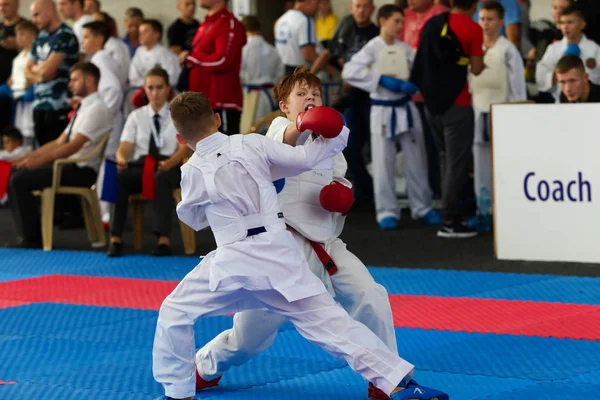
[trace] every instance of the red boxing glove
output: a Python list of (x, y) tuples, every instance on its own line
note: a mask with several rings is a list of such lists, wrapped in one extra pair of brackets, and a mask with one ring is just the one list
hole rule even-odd
[(321, 206), (326, 210), (332, 212), (338, 212), (345, 216), (350, 210), (353, 204), (353, 194), (351, 189), (340, 183), (334, 181), (321, 189), (319, 198)]
[(334, 109), (326, 106), (320, 106), (318, 107), (314, 107), (304, 112), (299, 113), (296, 119), (296, 127), (299, 132), (310, 130), (317, 134), (329, 139), (334, 138), (339, 135), (344, 125), (344, 121), (342, 115)]

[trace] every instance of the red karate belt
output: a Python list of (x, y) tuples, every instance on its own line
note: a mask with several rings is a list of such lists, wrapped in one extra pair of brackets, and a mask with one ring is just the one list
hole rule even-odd
[(155, 172), (157, 168), (158, 162), (157, 158), (155, 156), (148, 154), (145, 158), (143, 169), (142, 178), (142, 197), (146, 199), (151, 201), (155, 201), (155, 189), (156, 185), (155, 176)]
[[(338, 270), (337, 266), (330, 255), (326, 251), (322, 244), (308, 239), (302, 235), (310, 244), (323, 266), (327, 272), (330, 276), (334, 275)], [(289, 225), (286, 224), (289, 229), (299, 234), (299, 232)]]
[(12, 165), (9, 161), (0, 160), (0, 200), (6, 195), (11, 172)]

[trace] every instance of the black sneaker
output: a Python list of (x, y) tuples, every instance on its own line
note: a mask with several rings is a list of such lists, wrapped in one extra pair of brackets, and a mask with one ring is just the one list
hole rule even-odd
[(119, 257), (123, 255), (124, 246), (122, 242), (111, 242), (108, 247), (107, 252), (107, 256), (110, 257)]
[(456, 238), (460, 239), (469, 238), (477, 236), (477, 231), (475, 228), (471, 228), (467, 226), (462, 222), (455, 222), (451, 224), (443, 224), (441, 228), (437, 231), (437, 236), (443, 238)]
[(171, 256), (172, 254), (170, 246), (165, 244), (160, 244), (155, 247), (155, 248), (152, 253), (153, 256), (161, 257), (164, 256)]

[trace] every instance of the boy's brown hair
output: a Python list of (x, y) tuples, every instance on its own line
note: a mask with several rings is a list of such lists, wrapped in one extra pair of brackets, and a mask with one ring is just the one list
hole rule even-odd
[(152, 77), (158, 77), (162, 78), (167, 86), (169, 86), (170, 85), (169, 80), (169, 76), (167, 72), (167, 71), (160, 67), (155, 67), (151, 69), (145, 74), (145, 78)]
[(214, 116), (214, 112), (207, 97), (201, 93), (197, 92), (183, 92), (175, 97), (171, 102), (169, 107), (171, 119), (178, 133), (186, 139), (191, 140), (195, 139), (202, 135), (210, 132), (205, 131), (212, 126)]
[(286, 103), (296, 83), (298, 83), (302, 86), (306, 86), (312, 88), (318, 88), (318, 90), (322, 92), (322, 84), (320, 79), (314, 74), (310, 73), (308, 67), (303, 66), (297, 68), (292, 72), (287, 73), (278, 83), (273, 90), (273, 95), (276, 100)]
[(572, 55), (568, 55), (560, 59), (555, 68), (555, 73), (563, 74), (568, 72), (573, 69), (575, 69), (583, 73), (586, 71), (583, 62), (579, 56)]
[(19, 31), (28, 31), (32, 33), (37, 36), (39, 32), (37, 27), (31, 22), (27, 20), (22, 20), (22, 21), (16, 24), (15, 28), (14, 28), (16, 32)]

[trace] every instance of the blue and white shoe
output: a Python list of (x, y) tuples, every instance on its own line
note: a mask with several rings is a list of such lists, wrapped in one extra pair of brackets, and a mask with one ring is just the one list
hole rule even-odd
[(432, 209), (426, 213), (420, 220), (425, 224), (431, 226), (440, 225), (442, 221), (442, 217), (441, 213), (437, 210)]
[(431, 400), (436, 398), (439, 400), (449, 400), (449, 395), (439, 390), (433, 389), (420, 385), (414, 380), (410, 380), (408, 384), (404, 388), (404, 389), (397, 392), (390, 396), (390, 400), (405, 400), (412, 399), (427, 400)]
[(380, 229), (385, 230), (393, 230), (398, 228), (398, 219), (394, 217), (384, 217), (379, 223)]

